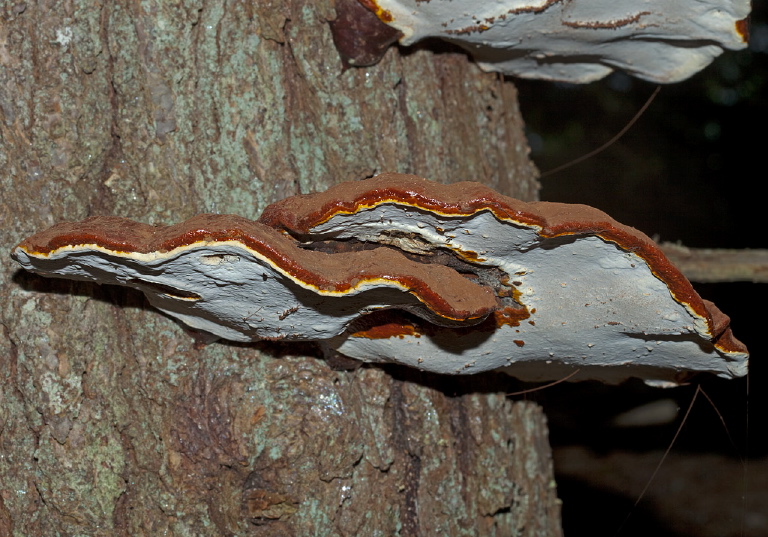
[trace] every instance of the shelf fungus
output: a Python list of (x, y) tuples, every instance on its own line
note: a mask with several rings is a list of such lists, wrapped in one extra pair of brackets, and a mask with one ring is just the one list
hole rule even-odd
[(747, 348), (732, 336), (728, 318), (698, 294), (648, 237), (587, 206), (540, 202), (528, 204), (499, 194), (477, 183), (438, 184), (414, 176), (386, 173), (372, 179), (338, 185), (324, 192), (288, 198), (268, 207), (257, 223), (232, 215), (201, 215), (171, 227), (155, 227), (115, 217), (95, 217), (76, 223), (62, 223), (22, 241), (12, 255), (27, 270), (50, 276), (131, 286), (144, 292), (152, 305), (193, 328), (235, 341), (270, 339), (318, 341), (324, 349), (369, 362), (397, 362), (439, 373), (468, 374), (500, 369), (524, 380), (559, 379), (578, 369), (578, 378), (618, 382), (634, 375), (652, 383), (681, 382), (699, 371), (730, 378), (747, 374)]
[[(438, 37), (459, 45), (470, 53), (483, 69), (528, 78), (584, 83), (599, 79), (618, 69), (645, 80), (660, 83), (671, 83), (686, 79), (705, 67), (726, 49), (737, 50), (747, 47), (750, 0), (698, 0), (691, 2), (660, 0), (624, 0), (606, 1), (586, 0), (482, 1), (472, 0), (359, 0), (381, 23), (400, 31), (399, 41), (403, 45), (410, 45), (425, 38)], [(333, 28), (335, 41), (343, 57), (351, 64), (371, 64), (372, 55), (381, 54), (393, 38), (385, 32), (372, 30), (370, 16), (349, 7), (350, 0), (346, 0), (337, 6), (339, 23)], [(350, 49), (352, 43), (365, 43), (359, 32), (369, 32), (369, 43)]]

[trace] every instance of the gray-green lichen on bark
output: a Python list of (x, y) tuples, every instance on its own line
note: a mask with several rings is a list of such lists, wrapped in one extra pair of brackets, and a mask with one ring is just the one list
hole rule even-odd
[[(123, 289), (38, 278), (18, 271), (7, 255), (1, 257), (0, 420), (0, 535), (554, 535), (559, 523), (544, 421), (537, 406), (507, 401), (499, 378), (447, 380), (391, 368), (333, 369), (310, 348), (270, 345), (199, 344), (177, 324), (148, 307), (140, 294)], [(393, 49), (375, 68), (342, 70), (326, 22), (334, 18), (333, 2), (166, 1), (118, 1), (6, 2), (0, 7), (0, 162), (2, 247), (6, 254), (19, 239), (61, 220), (78, 220), (94, 214), (116, 214), (151, 223), (175, 223), (200, 212), (231, 212), (255, 218), (270, 201), (387, 170), (414, 173), (439, 181), (477, 180), (527, 201), (536, 197), (535, 171), (529, 162), (513, 85), (479, 70), (464, 55), (417, 50), (402, 56)]]

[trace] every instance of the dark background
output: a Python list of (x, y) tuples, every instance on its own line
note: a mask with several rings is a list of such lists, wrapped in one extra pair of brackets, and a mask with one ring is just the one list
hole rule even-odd
[[(657, 87), (619, 73), (585, 87), (515, 79), (534, 160), (542, 172), (542, 200), (589, 204), (661, 241), (680, 241), (688, 247), (727, 248), (768, 248), (764, 186), (768, 179), (762, 160), (768, 149), (768, 28), (765, 5), (754, 6), (749, 50), (725, 53), (704, 71), (681, 83), (665, 86), (630, 131), (602, 153), (551, 176), (545, 172), (592, 151), (622, 130)], [(768, 285), (748, 283), (694, 284), (701, 296), (715, 302), (732, 320), (734, 334), (748, 345), (751, 355), (750, 378), (731, 381), (703, 377), (699, 383), (721, 414), (700, 394), (667, 459), (638, 507), (633, 506), (659, 459), (670, 444), (695, 393), (696, 384), (668, 390), (650, 389), (638, 382), (610, 388), (592, 383), (563, 385), (526, 395), (544, 405), (549, 419), (566, 535), (653, 535), (657, 536), (768, 535), (768, 442), (761, 433), (767, 417), (764, 383), (768, 380), (764, 321)], [(618, 413), (657, 399), (672, 399), (680, 409), (677, 418), (664, 424), (626, 429), (610, 425)]]

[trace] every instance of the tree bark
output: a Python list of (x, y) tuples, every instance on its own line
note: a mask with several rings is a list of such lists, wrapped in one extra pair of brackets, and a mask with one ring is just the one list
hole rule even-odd
[(0, 375), (0, 535), (287, 535), (559, 535), (559, 515), (544, 417), (536, 405), (505, 399), (506, 379), (494, 376), (454, 379), (391, 367), (334, 368), (309, 345), (195, 343), (192, 334), (148, 306), (142, 294), (128, 289), (40, 278), (18, 270), (6, 254), (19, 239), (59, 221), (111, 213), (150, 223), (174, 223), (201, 212), (231, 212), (255, 219), (269, 202), (384, 171), (412, 172), (439, 181), (478, 180), (505, 193), (531, 201), (537, 194), (536, 172), (528, 158), (514, 86), (496, 75), (483, 73), (462, 53), (391, 49), (378, 66), (343, 71), (327, 23), (335, 17), (333, 1), (47, 1), (3, 3), (0, 26), (0, 167), (2, 237)]

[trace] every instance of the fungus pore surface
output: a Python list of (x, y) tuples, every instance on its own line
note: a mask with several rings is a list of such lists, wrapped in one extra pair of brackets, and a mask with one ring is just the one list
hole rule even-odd
[(350, 64), (364, 65), (374, 63), (396, 36), (402, 45), (410, 45), (425, 38), (438, 37), (456, 44), (467, 50), (483, 69), (529, 78), (585, 83), (599, 79), (617, 69), (642, 79), (658, 83), (670, 83), (684, 80), (705, 67), (726, 49), (737, 50), (747, 46), (748, 16), (751, 8), (749, 0), (568, 0), (508, 0), (494, 1), (460, 0), (358, 0), (382, 22), (400, 33), (395, 36), (374, 28), (369, 18), (347, 0), (337, 5), (338, 21), (334, 28), (335, 41), (342, 55)]
[(130, 286), (143, 291), (152, 305), (193, 328), (235, 341), (276, 340), (316, 340), (324, 349), (368, 362), (397, 362), (437, 373), (467, 374), (499, 369), (524, 380), (558, 379), (579, 369), (576, 379), (597, 379), (613, 383), (635, 376), (652, 383), (680, 382), (701, 371), (729, 378), (743, 376), (747, 370), (748, 351), (731, 333), (728, 318), (698, 294), (648, 237), (591, 207), (542, 202), (526, 203), (499, 194), (477, 183), (437, 184), (415, 176), (385, 173), (372, 179), (342, 184), (320, 193), (292, 197), (269, 206), (257, 223), (234, 215), (199, 215), (176, 226), (152, 226), (114, 217), (96, 217), (75, 223), (62, 223), (22, 241), (11, 254), (27, 270), (50, 276)]

